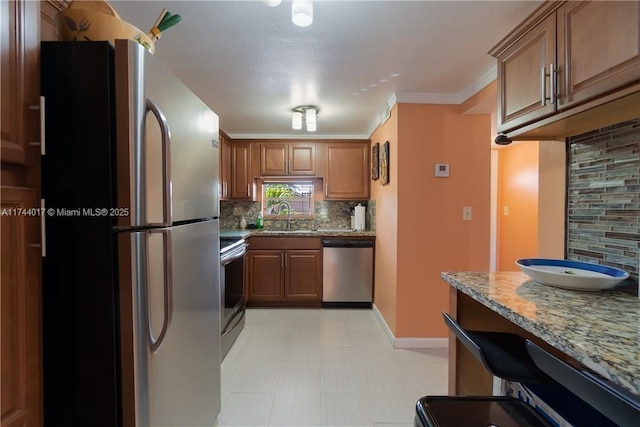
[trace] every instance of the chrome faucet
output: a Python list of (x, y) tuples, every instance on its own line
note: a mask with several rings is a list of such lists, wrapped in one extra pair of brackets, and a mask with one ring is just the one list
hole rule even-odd
[(290, 228), (291, 216), (292, 211), (291, 206), (288, 201), (280, 201), (280, 203), (286, 205), (287, 207), (288, 216), (287, 223), (287, 229), (289, 232)]

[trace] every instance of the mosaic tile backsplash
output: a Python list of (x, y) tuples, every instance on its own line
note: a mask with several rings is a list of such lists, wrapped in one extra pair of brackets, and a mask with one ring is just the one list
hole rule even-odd
[[(375, 231), (375, 200), (363, 200), (359, 201), (324, 201), (314, 202), (315, 217), (311, 219), (291, 219), (291, 230), (314, 230), (318, 228), (350, 228), (350, 217), (354, 207), (359, 203), (367, 206), (366, 217), (366, 230)], [(239, 229), (239, 223), (243, 214), (248, 222), (255, 222), (261, 207), (260, 202), (244, 201), (220, 201), (221, 218), (220, 229), (225, 230)], [(278, 230), (287, 230), (287, 220), (275, 220), (265, 219), (265, 229)]]
[(637, 280), (639, 275), (640, 253), (640, 118), (568, 138), (567, 239), (567, 259), (598, 263), (622, 269), (629, 272)]

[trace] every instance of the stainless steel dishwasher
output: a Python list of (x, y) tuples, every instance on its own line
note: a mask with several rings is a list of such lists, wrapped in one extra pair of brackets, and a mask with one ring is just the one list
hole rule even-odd
[(323, 246), (323, 307), (340, 307), (371, 308), (373, 295), (373, 277), (374, 243), (373, 239), (327, 238), (322, 240)]

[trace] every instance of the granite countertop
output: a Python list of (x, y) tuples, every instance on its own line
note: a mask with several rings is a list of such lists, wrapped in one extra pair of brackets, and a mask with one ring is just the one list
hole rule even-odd
[(375, 232), (371, 231), (353, 231), (337, 229), (300, 230), (295, 230), (285, 231), (281, 230), (255, 229), (246, 229), (244, 230), (221, 230), (220, 234), (223, 237), (235, 237), (235, 236), (247, 238), (252, 236), (273, 237), (375, 237)]
[(628, 286), (595, 292), (571, 291), (538, 284), (522, 272), (443, 272), (440, 277), (450, 285), (566, 354), (578, 361), (585, 366), (640, 397), (640, 298)]

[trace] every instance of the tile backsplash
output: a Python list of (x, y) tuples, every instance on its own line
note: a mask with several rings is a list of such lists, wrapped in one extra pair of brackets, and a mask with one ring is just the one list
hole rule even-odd
[(640, 253), (640, 118), (568, 138), (567, 151), (567, 245), (567, 258), (602, 264), (626, 270), (637, 280), (639, 275)]
[[(367, 206), (366, 217), (366, 230), (375, 231), (375, 200), (362, 200), (360, 201), (320, 201), (314, 202), (315, 217), (311, 219), (292, 219), (291, 228), (295, 230), (314, 230), (318, 228), (350, 228), (350, 217), (354, 207), (359, 203)], [(224, 230), (238, 229), (240, 220), (243, 214), (248, 222), (255, 222), (261, 207), (261, 202), (224, 200), (220, 202), (221, 217), (220, 228)], [(275, 220), (265, 219), (265, 229), (282, 230), (286, 229), (287, 220)]]

